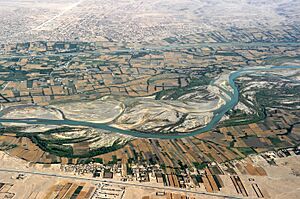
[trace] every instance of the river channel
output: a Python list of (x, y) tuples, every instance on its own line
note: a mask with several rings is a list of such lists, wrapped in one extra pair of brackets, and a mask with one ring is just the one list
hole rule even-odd
[(186, 133), (176, 133), (172, 132), (168, 133), (167, 132), (161, 133), (147, 133), (130, 130), (124, 130), (109, 126), (108, 124), (103, 124), (81, 121), (67, 120), (69, 119), (62, 120), (58, 120), (40, 119), (36, 118), (32, 119), (0, 119), (0, 123), (3, 122), (24, 123), (31, 124), (58, 125), (81, 126), (88, 127), (105, 130), (126, 135), (129, 135), (134, 137), (147, 138), (170, 139), (177, 139), (197, 135), (211, 130), (216, 127), (226, 112), (230, 110), (238, 103), (239, 99), (239, 92), (237, 87), (235, 83), (235, 79), (243, 75), (247, 74), (251, 74), (259, 72), (263, 72), (279, 70), (287, 70), (300, 69), (300, 66), (268, 66), (270, 67), (252, 68), (246, 68), (233, 72), (229, 76), (229, 86), (233, 89), (233, 93), (228, 91), (228, 94), (232, 97), (225, 104), (215, 111), (212, 120), (204, 127), (194, 131)]

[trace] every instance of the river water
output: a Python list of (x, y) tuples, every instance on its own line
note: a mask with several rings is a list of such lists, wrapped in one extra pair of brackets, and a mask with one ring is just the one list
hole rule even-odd
[(128, 130), (124, 130), (113, 127), (106, 124), (98, 124), (89, 122), (81, 121), (67, 120), (69, 119), (61, 120), (37, 119), (0, 119), (0, 123), (3, 122), (24, 123), (31, 124), (58, 125), (81, 126), (88, 127), (105, 130), (126, 135), (129, 135), (134, 137), (147, 138), (172, 139), (177, 139), (197, 135), (211, 130), (216, 127), (226, 112), (230, 110), (238, 103), (239, 97), (239, 92), (237, 87), (235, 84), (235, 79), (243, 75), (248, 74), (255, 73), (259, 71), (267, 72), (267, 71), (300, 69), (300, 66), (272, 66), (264, 68), (251, 68), (241, 69), (237, 71), (233, 72), (229, 76), (229, 86), (233, 89), (233, 93), (228, 91), (228, 93), (231, 97), (231, 99), (218, 109), (214, 113), (212, 120), (204, 127), (194, 131), (186, 133), (145, 133), (136, 131)]

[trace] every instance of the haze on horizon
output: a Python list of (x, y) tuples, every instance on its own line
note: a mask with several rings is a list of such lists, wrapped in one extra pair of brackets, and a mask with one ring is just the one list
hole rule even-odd
[(120, 0), (120, 1), (108, 0), (0, 0), (0, 43), (10, 43), (26, 41), (47, 40), (63, 41), (67, 40), (92, 41), (97, 41), (107, 39), (118, 41), (130, 41), (134, 42), (145, 41), (150, 41), (169, 37), (187, 35), (195, 33), (204, 33), (221, 30), (232, 29), (247, 30), (255, 28), (257, 31), (282, 30), (289, 26), (294, 26), (299, 27), (300, 18), (299, 14), (300, 6), (300, 1), (296, 0)]

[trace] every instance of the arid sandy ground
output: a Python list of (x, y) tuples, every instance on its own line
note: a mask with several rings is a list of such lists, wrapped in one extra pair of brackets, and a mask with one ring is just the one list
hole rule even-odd
[(278, 166), (273, 166), (262, 164), (264, 169), (267, 171), (268, 177), (262, 177), (256, 178), (256, 181), (262, 185), (268, 192), (271, 198), (280, 199), (284, 198), (295, 199), (299, 198), (299, 194), (300, 190), (299, 186), (300, 182), (300, 156), (294, 156), (292, 157), (288, 157), (276, 159), (275, 161)]
[[(263, 167), (267, 171), (267, 176), (259, 176), (239, 175), (243, 182), (246, 190), (251, 198), (256, 198), (256, 195), (254, 191), (251, 187), (253, 183), (258, 184), (265, 198), (273, 198), (277, 199), (285, 198), (294, 199), (298, 198), (300, 178), (300, 156), (291, 156), (282, 158), (275, 159), (277, 166), (271, 166), (262, 160), (256, 159), (255, 164)], [(2, 182), (13, 184), (13, 185), (9, 192), (15, 193), (18, 198), (27, 198), (31, 194), (35, 194), (41, 198), (46, 194), (50, 187), (54, 187), (54, 184), (67, 182), (67, 179), (62, 179), (54, 177), (48, 177), (29, 174), (25, 174), (24, 179), (15, 179), (18, 177), (18, 173), (14, 173), (0, 172), (1, 183)], [(0, 169), (11, 168), (27, 171), (33, 171), (66, 175), (67, 173), (63, 172), (59, 169), (59, 165), (55, 165), (47, 166), (35, 164), (31, 164), (25, 161), (11, 157), (1, 152), (0, 155)], [(155, 198), (161, 198), (156, 196), (155, 197), (157, 191), (162, 191), (163, 189), (148, 188), (142, 189), (133, 187), (126, 187), (124, 195), (124, 199), (138, 198), (142, 198), (142, 196), (149, 196)], [(220, 194), (235, 195), (237, 194), (228, 174), (221, 177), (225, 187), (221, 189)], [(74, 183), (83, 183), (79, 179), (71, 182)], [(154, 182), (144, 183), (144, 184), (153, 185), (158, 185)], [(213, 196), (204, 196), (200, 198), (216, 198)], [(198, 189), (198, 191), (205, 192), (204, 187)], [(71, 176), (74, 174), (70, 173), (68, 174)], [(82, 177), (91, 177), (82, 175)]]

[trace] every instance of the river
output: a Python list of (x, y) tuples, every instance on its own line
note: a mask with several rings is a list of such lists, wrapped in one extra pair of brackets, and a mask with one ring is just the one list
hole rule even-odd
[(126, 135), (129, 135), (134, 137), (147, 138), (172, 139), (177, 139), (197, 135), (211, 130), (216, 127), (226, 112), (230, 110), (238, 103), (239, 99), (239, 92), (237, 87), (235, 83), (235, 79), (243, 75), (248, 74), (254, 73), (258, 71), (270, 71), (279, 70), (296, 69), (300, 69), (300, 66), (269, 66), (271, 67), (259, 68), (246, 68), (233, 72), (229, 76), (229, 84), (233, 90), (233, 94), (229, 92), (231, 99), (218, 109), (214, 113), (212, 120), (204, 127), (194, 131), (186, 133), (146, 133), (130, 130), (124, 130), (113, 127), (106, 124), (100, 124), (82, 121), (77, 121), (65, 119), (66, 120), (60, 120), (38, 119), (0, 119), (0, 123), (3, 122), (24, 123), (31, 124), (58, 125), (81, 126), (88, 127), (105, 130)]

